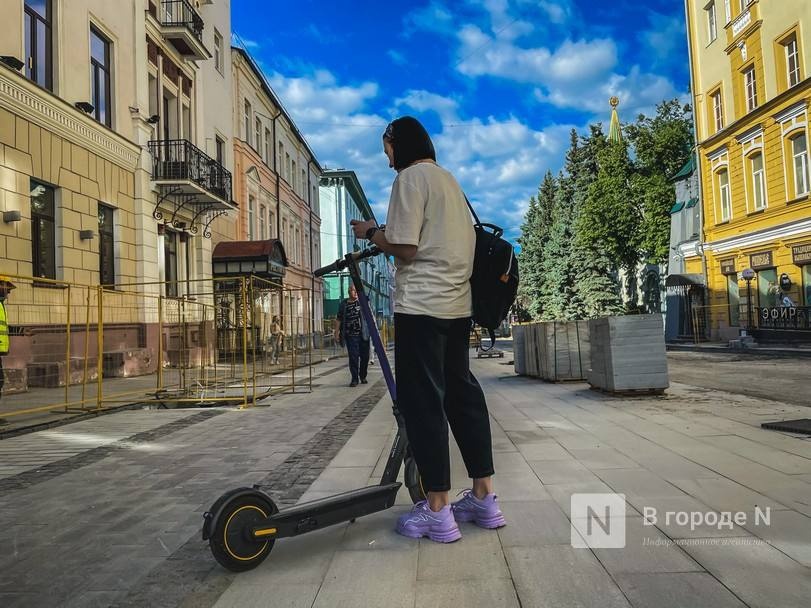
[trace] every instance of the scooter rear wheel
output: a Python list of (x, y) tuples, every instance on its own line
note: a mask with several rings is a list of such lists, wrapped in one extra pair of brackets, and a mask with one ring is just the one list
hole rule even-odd
[(258, 494), (241, 494), (225, 504), (209, 539), (210, 548), (216, 560), (224, 567), (234, 572), (241, 572), (251, 570), (263, 562), (272, 550), (275, 540), (271, 539), (258, 541), (252, 537), (252, 528), (279, 511), (276, 506), (268, 497)]
[(426, 499), (426, 494), (423, 487), (422, 482), (417, 466), (416, 462), (410, 454), (404, 459), (404, 480), (411, 499), (414, 504)]

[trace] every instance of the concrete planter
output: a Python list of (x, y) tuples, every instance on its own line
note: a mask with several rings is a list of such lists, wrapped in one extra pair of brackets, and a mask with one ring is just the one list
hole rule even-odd
[[(589, 360), (589, 329), (587, 321), (555, 321), (524, 324), (514, 327), (514, 345), (518, 344), (518, 332), (522, 333), (522, 360), (520, 364), (517, 345), (515, 357), (516, 372), (554, 382), (561, 381), (581, 380), (585, 378)], [(518, 371), (520, 365), (523, 371)]]
[(593, 388), (613, 393), (662, 393), (669, 385), (667, 363), (661, 314), (649, 314), (600, 318), (589, 321), (591, 344), (591, 367), (587, 376), (588, 382)]

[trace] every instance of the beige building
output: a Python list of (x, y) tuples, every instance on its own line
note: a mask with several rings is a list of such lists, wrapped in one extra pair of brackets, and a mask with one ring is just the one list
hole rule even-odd
[(317, 333), (322, 325), (322, 280), (313, 278), (312, 269), (320, 265), (319, 177), (322, 171), (317, 159), (293, 121), (249, 54), (239, 48), (232, 48), (233, 108), (234, 198), (239, 209), (233, 235), (215, 236), (214, 267), (215, 276), (232, 276), (245, 273), (241, 265), (237, 271), (236, 261), (252, 258), (259, 242), (266, 242), (275, 262), (267, 270), (254, 273), (285, 287), (284, 300), (274, 300), (272, 313), (287, 319), (284, 325), (286, 333), (300, 335), (308, 333), (311, 317)]
[[(701, 183), (702, 237), (700, 247), (690, 243), (680, 246), (695, 302), (706, 313), (708, 338), (724, 340), (737, 337), (741, 330), (752, 329), (759, 340), (811, 340), (811, 165), (809, 161), (809, 105), (811, 101), (811, 42), (807, 33), (811, 25), (811, 3), (806, 0), (686, 0)], [(754, 270), (754, 278), (748, 286), (742, 273), (746, 269)]]
[[(128, 2), (101, 0), (4, 0), (4, 24), (0, 44), (0, 213), (0, 273), (29, 277), (10, 300), (10, 322), (21, 335), (15, 336), (11, 358), (46, 357), (65, 341), (65, 291), (46, 288), (70, 284), (119, 286), (117, 290), (184, 298), (212, 290), (200, 280), (211, 279), (211, 237), (228, 226), (221, 215), (235, 211), (231, 192), (232, 140), (229, 0), (135, 0)], [(111, 345), (106, 333), (102, 349), (153, 348), (155, 312), (145, 299), (135, 299), (120, 307), (121, 326), (128, 326)], [(60, 338), (36, 340), (37, 327), (46, 325)], [(157, 366), (153, 355), (148, 366)]]

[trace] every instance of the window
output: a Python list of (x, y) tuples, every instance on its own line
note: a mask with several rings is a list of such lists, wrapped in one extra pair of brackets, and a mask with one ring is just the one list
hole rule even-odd
[(257, 117), (255, 120), (255, 149), (261, 156), (262, 144), (262, 125), (261, 120)]
[(804, 302), (805, 307), (811, 307), (811, 264), (807, 264), (802, 267), (803, 284)]
[(32, 235), (32, 251), (33, 273), (35, 277), (56, 279), (55, 212), (55, 189), (31, 179), (30, 184)]
[(792, 87), (798, 84), (801, 80), (800, 65), (800, 60), (796, 32), (784, 44), (786, 59), (786, 66), (787, 70), (788, 86)]
[(807, 136), (803, 133), (794, 137), (791, 141), (795, 189), (795, 197), (799, 197), (809, 193), (809, 167), (807, 145)]
[(715, 131), (717, 132), (722, 130), (724, 125), (722, 94), (720, 90), (711, 95), (712, 101), (714, 122), (715, 124)]
[(285, 153), (285, 169), (284, 167), (285, 174), (284, 176), (286, 181), (290, 182), (290, 171), (291, 159), (289, 153)]
[(215, 66), (217, 70), (222, 75), (224, 71), (223, 40), (222, 35), (215, 29), (214, 32), (214, 58)]
[(266, 216), (267, 212), (265, 205), (260, 205), (259, 216), (259, 236), (261, 240), (266, 240), (267, 238)]
[(747, 107), (747, 111), (752, 111), (758, 107), (756, 78), (754, 65), (744, 72), (745, 90)]
[(715, 41), (717, 37), (717, 21), (715, 1), (713, 0), (704, 8), (707, 14), (708, 39), (708, 43)]
[(215, 154), (216, 160), (220, 165), (224, 166), (225, 162), (225, 141), (218, 136), (215, 136)]
[(28, 78), (37, 84), (49, 90), (53, 90), (52, 77), (52, 36), (51, 31), (52, 11), (51, 0), (26, 0), (24, 12), (25, 28), (25, 73)]
[(758, 153), (750, 157), (750, 164), (752, 180), (753, 200), (755, 210), (763, 210), (766, 206), (766, 199), (763, 154)]
[(303, 196), (306, 196), (307, 183), (306, 176), (306, 172), (303, 168), (301, 171), (301, 185), (300, 187), (303, 193), (304, 193)]
[(739, 0), (739, 5), (740, 13), (744, 13), (745, 12), (750, 1), (751, 0)]
[(164, 267), (165, 293), (167, 297), (178, 297), (177, 247), (178, 236), (176, 232), (167, 229), (164, 234)]
[(724, 22), (728, 24), (731, 20), (731, 13), (730, 0), (725, 0), (725, 19), (727, 20)]
[(255, 199), (253, 196), (249, 196), (248, 217), (248, 240), (253, 241), (255, 236), (254, 232), (255, 212)]
[(726, 276), (727, 280), (728, 310), (730, 326), (739, 326), (740, 310), (740, 298), (737, 274), (731, 274)]
[[(278, 154), (277, 156), (280, 160), (284, 158), (284, 146), (282, 142), (279, 142), (278, 147)], [(274, 166), (274, 169), (278, 171), (279, 169), (280, 168)]]
[(246, 143), (251, 144), (251, 133), (252, 111), (251, 105), (247, 99), (244, 102), (244, 135)]
[(100, 284), (105, 285), (114, 285), (116, 279), (115, 272), (114, 229), (114, 209), (106, 205), (98, 203), (99, 241), (99, 268)]
[(758, 307), (763, 308), (777, 307), (777, 278), (776, 269), (770, 268), (771, 269), (758, 270), (757, 275), (758, 299)]
[(721, 214), (721, 221), (724, 222), (731, 220), (731, 206), (729, 182), (729, 174), (727, 169), (723, 169), (717, 173), (718, 179)]
[(91, 102), (94, 107), (92, 115), (96, 120), (109, 127), (112, 125), (111, 69), (110, 47), (111, 43), (102, 36), (96, 29), (91, 27), (90, 37), (91, 47)]
[(297, 190), (297, 179), (296, 162), (297, 161), (293, 160), (291, 166), (291, 170), (290, 181), (293, 191), (296, 192)]
[(264, 133), (265, 137), (265, 161), (268, 166), (271, 166), (272, 158), (272, 140), (270, 130), (266, 128)]

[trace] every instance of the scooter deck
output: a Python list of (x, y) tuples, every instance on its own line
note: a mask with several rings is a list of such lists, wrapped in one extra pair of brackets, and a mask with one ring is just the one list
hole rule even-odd
[(276, 529), (272, 534), (273, 539), (294, 536), (354, 519), (390, 508), (394, 504), (398, 490), (403, 485), (399, 482), (386, 483), (353, 490), (325, 498), (303, 503), (281, 510), (254, 528), (252, 532), (255, 538), (268, 538), (270, 529)]

